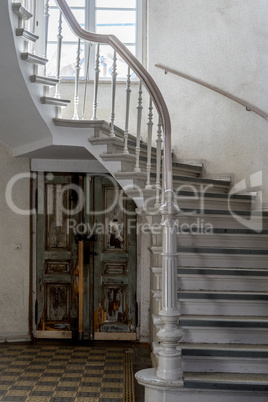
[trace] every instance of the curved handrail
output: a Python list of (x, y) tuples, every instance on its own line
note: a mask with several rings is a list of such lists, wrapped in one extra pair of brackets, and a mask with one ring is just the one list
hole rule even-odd
[(164, 177), (164, 190), (173, 190), (172, 175), (171, 142), (171, 122), (167, 106), (160, 90), (151, 76), (148, 72), (138, 60), (116, 36), (92, 33), (83, 29), (77, 21), (70, 8), (65, 0), (56, 0), (56, 2), (65, 17), (70, 28), (77, 37), (89, 42), (109, 44), (131, 68), (142, 81), (150, 94), (161, 119), (163, 127), (164, 157), (165, 172)]
[(251, 111), (257, 114), (266, 120), (268, 120), (268, 114), (257, 108), (246, 102), (235, 96), (234, 96), (227, 92), (209, 84), (208, 84), (201, 80), (192, 77), (186, 74), (177, 71), (167, 67), (159, 64), (155, 64), (156, 67), (161, 69), (165, 71), (166, 74), (169, 73), (176, 75), (188, 80), (196, 83), (222, 95), (236, 102), (245, 107), (247, 111)]

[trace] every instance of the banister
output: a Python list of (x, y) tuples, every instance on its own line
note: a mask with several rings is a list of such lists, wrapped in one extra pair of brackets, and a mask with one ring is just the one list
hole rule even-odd
[(235, 96), (221, 89), (207, 83), (203, 81), (192, 77), (186, 74), (177, 71), (168, 67), (159, 64), (155, 64), (155, 67), (159, 68), (165, 71), (166, 74), (169, 73), (176, 75), (188, 80), (196, 83), (222, 95), (236, 102), (245, 107), (247, 111), (251, 111), (257, 114), (266, 120), (268, 120), (268, 114), (246, 102)]
[(161, 118), (163, 126), (164, 152), (165, 175), (164, 176), (164, 190), (173, 190), (172, 173), (171, 144), (171, 122), (167, 106), (160, 90), (151, 76), (148, 72), (138, 60), (130, 51), (116, 36), (112, 35), (100, 34), (92, 33), (83, 29), (77, 21), (65, 0), (55, 0), (66, 19), (67, 22), (70, 28), (77, 37), (89, 42), (106, 44), (111, 46), (131, 68), (142, 81), (152, 98), (155, 106)]

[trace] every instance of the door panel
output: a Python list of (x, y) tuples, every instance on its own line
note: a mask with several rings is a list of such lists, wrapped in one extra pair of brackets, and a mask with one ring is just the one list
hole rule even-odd
[(78, 303), (78, 296), (75, 287), (77, 281), (75, 267), (77, 259), (77, 246), (75, 242), (73, 231), (68, 230), (68, 220), (70, 217), (79, 221), (81, 213), (77, 207), (79, 201), (77, 195), (74, 194), (73, 183), (74, 177), (70, 175), (63, 176), (38, 174), (38, 181), (37, 241), (37, 337), (65, 337), (72, 338), (72, 331), (77, 331)]
[(118, 187), (111, 178), (99, 177), (94, 179), (94, 221), (95, 229), (99, 232), (95, 246), (96, 254), (94, 258), (94, 339), (136, 339), (136, 295), (135, 291), (136, 287), (136, 222), (135, 205), (132, 200), (122, 196)]

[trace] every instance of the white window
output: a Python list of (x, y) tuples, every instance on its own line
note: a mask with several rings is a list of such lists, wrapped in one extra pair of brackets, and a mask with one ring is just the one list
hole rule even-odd
[[(137, 58), (141, 61), (142, 49), (142, 27), (141, 12), (142, 0), (68, 0), (68, 3), (81, 26), (89, 31), (104, 34), (113, 34), (117, 36)], [(62, 34), (63, 38), (62, 45), (61, 70), (61, 77), (66, 78), (72, 78), (75, 74), (75, 70), (77, 50), (77, 40), (76, 36), (72, 34), (63, 17), (62, 26)], [(59, 21), (59, 11), (54, 0), (50, 0), (49, 5), (49, 13), (48, 56), (49, 62), (47, 68), (48, 75), (56, 76), (57, 51), (57, 40)], [(111, 76), (113, 57), (113, 50), (110, 46), (104, 45), (100, 45), (100, 77), (107, 78)], [(90, 47), (82, 42), (80, 53), (80, 77), (85, 77), (85, 67), (89, 51), (91, 59), (90, 66), (91, 73), (90, 77), (93, 77), (95, 46)], [(127, 68), (124, 62), (118, 56), (117, 65), (117, 69), (118, 77), (125, 77), (127, 73)]]

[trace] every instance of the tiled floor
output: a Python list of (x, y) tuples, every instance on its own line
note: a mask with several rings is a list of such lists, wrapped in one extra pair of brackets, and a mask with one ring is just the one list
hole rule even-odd
[[(117, 344), (113, 342), (107, 343), (96, 342), (89, 346), (76, 346), (63, 342), (39, 342), (32, 345), (28, 344), (0, 344), (0, 401), (28, 401), (41, 402), (45, 401), (58, 402), (73, 402), (77, 401), (92, 402), (120, 402), (130, 400), (125, 396), (128, 383), (124, 379), (124, 367), (131, 368), (132, 364), (128, 364), (134, 357), (134, 371), (150, 366), (150, 349), (148, 345), (124, 343)], [(135, 402), (143, 402), (143, 387), (139, 386), (135, 379)]]

